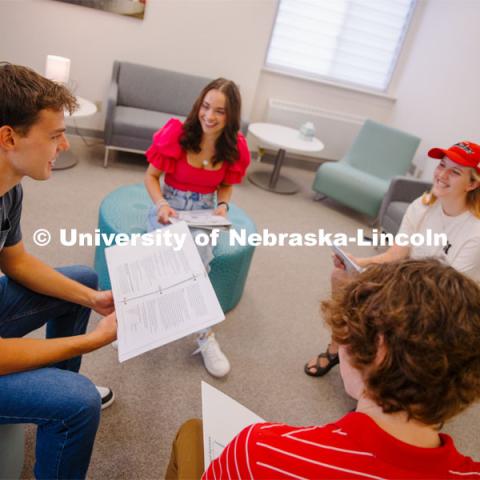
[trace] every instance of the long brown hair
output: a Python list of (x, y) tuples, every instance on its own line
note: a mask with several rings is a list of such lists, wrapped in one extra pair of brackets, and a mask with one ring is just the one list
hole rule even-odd
[(68, 110), (71, 114), (78, 106), (75, 96), (64, 86), (45, 78), (27, 67), (0, 62), (0, 127), (7, 125), (18, 131), (21, 135), (26, 135), (29, 129), (37, 120), (41, 110), (48, 109), (59, 111)]
[(241, 108), (241, 96), (238, 88), (233, 81), (222, 78), (218, 78), (211, 82), (204, 88), (195, 102), (183, 126), (183, 132), (180, 138), (180, 144), (185, 150), (189, 150), (198, 153), (201, 149), (201, 143), (203, 132), (198, 116), (202, 104), (205, 96), (210, 90), (217, 90), (224, 94), (226, 100), (225, 104), (226, 122), (224, 129), (218, 138), (215, 145), (215, 154), (212, 160), (214, 165), (220, 162), (225, 161), (231, 164), (235, 163), (238, 158), (239, 154), (237, 147), (237, 136), (240, 128)]

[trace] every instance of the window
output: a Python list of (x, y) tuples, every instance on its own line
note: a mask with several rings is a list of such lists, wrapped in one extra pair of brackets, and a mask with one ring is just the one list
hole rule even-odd
[(415, 0), (280, 0), (276, 19), (266, 60), (266, 67), (278, 71), (364, 87), (383, 92), (387, 90), (415, 5)]

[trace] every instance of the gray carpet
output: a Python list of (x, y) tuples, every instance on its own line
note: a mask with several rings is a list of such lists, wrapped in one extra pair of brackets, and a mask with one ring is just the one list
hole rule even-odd
[[(204, 380), (236, 399), (265, 419), (298, 424), (320, 424), (336, 419), (355, 405), (343, 392), (338, 368), (322, 379), (307, 377), (303, 372), (303, 363), (324, 346), (329, 336), (319, 316), (319, 301), (329, 294), (330, 250), (325, 247), (257, 247), (243, 296), (239, 304), (216, 329), (219, 342), (232, 363), (232, 371), (224, 380), (213, 379), (205, 370), (199, 356), (189, 356), (195, 346), (192, 338), (186, 338), (121, 364), (116, 360), (116, 351), (109, 346), (85, 357), (81, 372), (98, 384), (110, 386), (116, 393), (116, 402), (103, 413), (89, 473), (91, 479), (157, 479), (162, 477), (168, 460), (171, 442), (178, 427), (184, 420), (201, 414), (200, 381)], [(37, 228), (48, 228), (58, 240), (58, 228), (76, 228), (82, 232), (93, 232), (97, 224), (98, 206), (103, 197), (118, 186), (142, 181), (146, 166), (141, 155), (119, 154), (103, 169), (103, 145), (92, 139), (93, 146), (86, 147), (79, 137), (71, 137), (72, 148), (79, 158), (79, 164), (70, 170), (56, 171), (48, 182), (24, 181), (25, 199), (23, 214), (24, 239), (29, 251), (54, 266), (76, 263), (93, 265), (94, 248), (64, 248), (55, 240), (50, 246), (41, 248), (33, 245), (32, 234)], [(299, 194), (283, 196), (263, 191), (246, 181), (234, 190), (234, 201), (253, 217), (259, 230), (266, 228), (273, 232), (315, 232), (320, 228), (333, 232), (354, 233), (358, 227), (367, 227), (364, 219), (330, 201), (314, 202), (311, 188), (314, 172), (287, 167), (283, 172), (302, 186)], [(475, 433), (480, 410), (478, 404), (446, 426), (445, 431), (453, 435), (460, 450), (479, 459), (480, 439)], [(34, 429), (29, 427), (27, 431), (27, 457), (22, 478), (32, 478)], [(368, 247), (351, 247), (353, 254), (368, 255), (374, 251)], [(251, 169), (268, 169), (272, 166), (253, 162)], [(99, 317), (93, 314), (91, 324), (95, 324)]]

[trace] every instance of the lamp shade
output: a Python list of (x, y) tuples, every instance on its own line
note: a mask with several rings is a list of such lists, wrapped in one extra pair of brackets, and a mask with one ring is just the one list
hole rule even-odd
[(46, 61), (45, 76), (49, 79), (61, 83), (65, 84), (69, 81), (70, 66), (71, 60), (68, 58), (52, 55), (48, 55)]

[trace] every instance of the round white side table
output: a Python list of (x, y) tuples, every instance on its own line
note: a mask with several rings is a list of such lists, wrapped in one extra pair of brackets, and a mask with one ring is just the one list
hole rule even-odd
[(314, 153), (318, 152), (324, 149), (324, 145), (319, 139), (315, 138), (308, 140), (301, 138), (299, 131), (288, 127), (267, 123), (253, 123), (249, 125), (249, 132), (264, 145), (278, 149), (272, 172), (252, 172), (248, 177), (253, 184), (261, 188), (275, 193), (284, 194), (293, 194), (298, 192), (299, 188), (296, 183), (284, 176), (280, 175), (280, 171), (287, 151), (291, 153), (303, 154)]
[[(95, 104), (88, 100), (81, 97), (77, 97), (77, 101), (80, 107), (70, 115), (67, 111), (65, 114), (66, 118), (76, 118), (87, 117), (93, 115), (97, 112), (97, 108)], [(66, 151), (61, 153), (58, 157), (52, 170), (62, 170), (71, 168), (78, 163), (78, 159), (70, 149)]]

